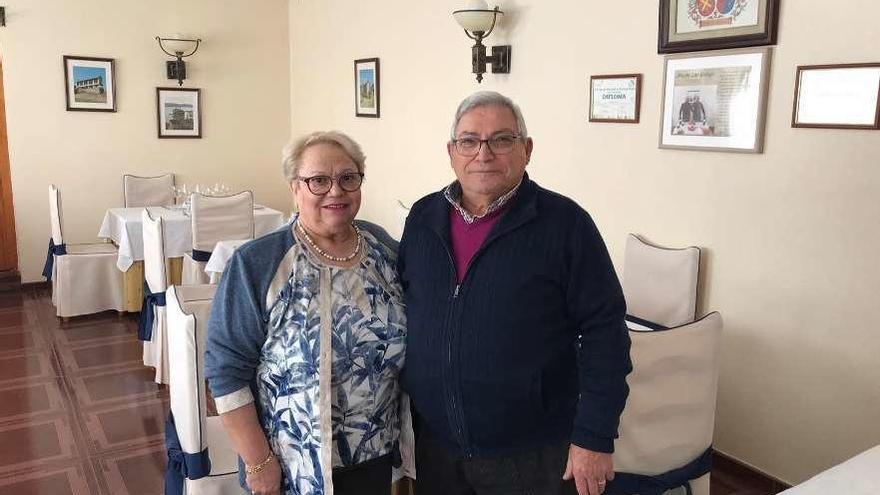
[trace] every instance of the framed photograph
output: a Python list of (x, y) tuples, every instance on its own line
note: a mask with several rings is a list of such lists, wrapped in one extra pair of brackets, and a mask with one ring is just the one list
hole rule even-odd
[(792, 117), (792, 127), (854, 129), (880, 129), (880, 63), (797, 66), (794, 103)]
[(763, 144), (763, 135), (771, 53), (769, 48), (731, 50), (702, 54), (674, 55), (666, 57), (665, 64), (659, 146), (663, 148), (761, 153)]
[(619, 74), (617, 75), (604, 75), (590, 76), (590, 109), (589, 122), (639, 123), (641, 80), (641, 74)]
[(201, 124), (200, 89), (180, 88), (157, 88), (157, 112), (158, 138), (201, 138)]
[(64, 55), (63, 60), (65, 79), (66, 111), (89, 111), (116, 112), (114, 59)]
[(779, 0), (660, 0), (658, 47), (658, 53), (673, 53), (760, 46), (775, 44), (778, 25)]
[(366, 59), (359, 59), (354, 61), (355, 81), (355, 114), (359, 117), (364, 117), (379, 118), (380, 114), (380, 95), (379, 62), (379, 58), (370, 58)]

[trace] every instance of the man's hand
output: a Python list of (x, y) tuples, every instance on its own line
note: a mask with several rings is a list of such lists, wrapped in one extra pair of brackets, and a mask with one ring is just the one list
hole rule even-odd
[(568, 480), (573, 478), (579, 495), (600, 495), (605, 491), (606, 480), (611, 481), (614, 477), (613, 463), (611, 454), (595, 452), (572, 444), (570, 446), (568, 459), (563, 479)]

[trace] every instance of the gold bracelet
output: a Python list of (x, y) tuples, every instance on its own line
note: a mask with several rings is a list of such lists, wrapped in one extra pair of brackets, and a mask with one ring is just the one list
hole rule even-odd
[(260, 473), (274, 458), (273, 454), (271, 450), (265, 460), (256, 465), (252, 466), (245, 465), (246, 475), (252, 475)]

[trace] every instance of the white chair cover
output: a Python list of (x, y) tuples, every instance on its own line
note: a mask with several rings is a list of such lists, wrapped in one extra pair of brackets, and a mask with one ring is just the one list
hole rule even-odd
[(679, 249), (670, 249), (651, 245), (635, 235), (629, 234), (627, 239), (624, 264), (623, 289), (627, 306), (627, 313), (642, 319), (668, 327), (678, 326), (695, 320), (700, 259), (700, 248), (690, 247)]
[(172, 206), (174, 197), (173, 190), (175, 182), (174, 175), (170, 173), (161, 176), (151, 177), (141, 177), (127, 174), (123, 176), (124, 200), (125, 207), (165, 206)]
[[(66, 255), (54, 255), (54, 264), (52, 274), (52, 299), (58, 317), (69, 317), (95, 313), (108, 310), (123, 311), (123, 274), (116, 268), (117, 250), (112, 244), (104, 243), (74, 244), (66, 245)], [(60, 192), (54, 185), (50, 185), (49, 193), (51, 233), (52, 242), (56, 245), (64, 244), (61, 221), (62, 215)]]
[[(719, 369), (722, 320), (720, 313), (713, 312), (695, 322), (666, 330), (644, 331), (630, 331), (633, 371), (627, 378), (630, 391), (627, 403), (620, 419), (619, 437), (615, 442), (614, 465), (616, 471), (644, 475), (658, 475), (686, 465), (701, 455), (712, 445)], [(693, 495), (709, 495), (709, 473), (691, 482)]]
[[(151, 293), (156, 294), (165, 292), (167, 288), (167, 281), (166, 262), (164, 248), (164, 220), (160, 217), (154, 218), (145, 207), (142, 213), (142, 222), (144, 257), (144, 277)], [(143, 361), (145, 365), (156, 369), (155, 383), (168, 384), (167, 320), (166, 315), (166, 307), (157, 305), (154, 309), (152, 336), (151, 340), (143, 342)]]
[[(244, 191), (234, 195), (218, 197), (212, 197), (194, 193), (191, 197), (191, 208), (193, 251), (211, 253), (216, 243), (221, 240), (253, 239), (254, 235), (253, 195), (251, 191)], [(198, 261), (191, 254), (183, 256), (182, 285), (205, 284), (210, 283), (210, 278), (205, 272), (205, 265), (208, 260)]]
[(189, 454), (196, 454), (207, 448), (211, 463), (211, 472), (209, 476), (195, 480), (186, 479), (184, 493), (192, 495), (208, 494), (213, 495), (241, 495), (241, 488), (238, 482), (238, 457), (223, 427), (219, 416), (207, 418), (204, 369), (204, 357), (208, 317), (216, 286), (206, 285), (191, 286), (172, 286), (166, 291), (168, 330), (168, 347), (170, 379), (170, 404), (182, 450)]
[(62, 218), (61, 220), (60, 192), (54, 185), (50, 185), (49, 197), (51, 232), (51, 238), (55, 245), (63, 244), (63, 239), (61, 227)]

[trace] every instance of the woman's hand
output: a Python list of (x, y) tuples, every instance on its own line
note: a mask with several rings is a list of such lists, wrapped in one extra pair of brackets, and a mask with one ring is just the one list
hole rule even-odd
[(246, 476), (246, 483), (253, 495), (280, 495), (282, 474), (282, 470), (274, 454), (268, 464), (261, 470), (257, 473)]

